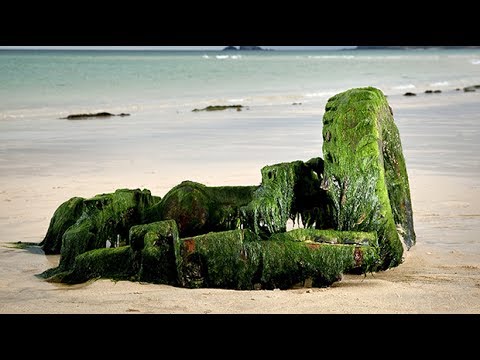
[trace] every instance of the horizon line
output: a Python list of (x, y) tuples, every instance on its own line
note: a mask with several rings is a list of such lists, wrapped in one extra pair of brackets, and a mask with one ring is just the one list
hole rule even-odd
[[(56, 50), (89, 51), (224, 51), (222, 50), (228, 46), (0, 46), (0, 50), (47, 50), (52, 51)], [(350, 49), (358, 48), (355, 46), (261, 46), (263, 50), (284, 51), (299, 51), (297, 50), (314, 51), (318, 50), (321, 51), (337, 50)]]

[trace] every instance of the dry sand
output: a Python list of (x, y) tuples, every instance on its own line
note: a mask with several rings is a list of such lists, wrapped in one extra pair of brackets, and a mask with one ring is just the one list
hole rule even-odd
[[(0, 313), (193, 313), (197, 314), (218, 313), (419, 313), (480, 313), (480, 254), (477, 247), (480, 210), (480, 182), (464, 178), (453, 178), (445, 176), (411, 175), (411, 183), (418, 243), (406, 254), (404, 263), (399, 267), (383, 272), (363, 276), (345, 275), (343, 280), (328, 288), (304, 288), (285, 291), (238, 291), (214, 289), (185, 289), (162, 285), (145, 284), (120, 281), (100, 280), (73, 286), (49, 284), (33, 276), (57, 263), (59, 256), (47, 256), (26, 250), (0, 248)], [(25, 218), (17, 224), (16, 231), (28, 234), (44, 234), (40, 231), (48, 220), (49, 212), (43, 209), (44, 221), (32, 222)], [(27, 193), (13, 198), (12, 210), (30, 198)], [(456, 240), (439, 246), (440, 237), (450, 237)], [(43, 212), (39, 205), (34, 212)], [(6, 201), (3, 193), (0, 201)], [(29, 240), (40, 240), (38, 236)]]
[[(419, 151), (416, 147), (419, 138), (407, 109), (395, 116), (401, 130), (408, 165), (413, 164), (409, 169), (417, 244), (405, 254), (404, 264), (388, 271), (362, 276), (345, 275), (343, 280), (328, 288), (305, 288), (282, 291), (239, 291), (212, 289), (184, 289), (161, 285), (100, 280), (74, 286), (47, 283), (34, 275), (58, 264), (58, 256), (46, 256), (39, 250), (24, 250), (8, 248), (8, 241), (41, 242), (53, 212), (60, 203), (73, 196), (89, 196), (122, 187), (135, 188), (145, 186), (161, 196), (181, 179), (162, 173), (163, 182), (158, 182), (159, 175), (153, 171), (123, 173), (121, 177), (111, 169), (122, 170), (123, 164), (112, 161), (110, 167), (103, 172), (87, 171), (87, 166), (76, 171), (68, 171), (55, 162), (47, 163), (48, 157), (35, 155), (35, 150), (21, 158), (22, 152), (9, 151), (0, 163), (3, 173), (0, 177), (0, 313), (193, 313), (197, 314), (214, 313), (474, 313), (480, 313), (480, 178), (467, 172), (441, 171), (426, 171), (416, 157), (425, 156), (424, 163), (435, 160), (437, 155)], [(202, 178), (206, 184), (254, 184), (260, 182), (258, 164), (237, 164), (233, 168), (220, 168), (210, 167), (208, 177)], [(188, 176), (180, 171), (177, 175), (184, 179), (200, 179), (195, 171)], [(452, 130), (445, 128), (443, 133), (437, 133), (435, 139), (443, 139)], [(466, 120), (472, 120), (478, 113), (478, 106)], [(18, 161), (18, 170), (12, 167), (13, 160)], [(475, 131), (478, 136), (478, 124), (466, 136)], [(28, 167), (33, 173), (23, 172)], [(443, 143), (447, 150), (449, 141)], [(91, 161), (95, 161), (93, 151)]]

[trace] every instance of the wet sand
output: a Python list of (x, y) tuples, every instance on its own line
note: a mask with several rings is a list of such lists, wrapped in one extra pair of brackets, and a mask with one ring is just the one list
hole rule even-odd
[[(59, 256), (46, 256), (37, 248), (24, 250), (9, 248), (8, 241), (41, 242), (54, 210), (64, 201), (73, 196), (87, 197), (121, 188), (149, 188), (154, 194), (163, 195), (174, 185), (185, 179), (197, 180), (210, 185), (259, 184), (261, 166), (277, 162), (321, 156), (321, 114), (315, 118), (307, 116), (308, 107), (292, 127), (287, 122), (238, 118), (235, 131), (219, 118), (215, 124), (205, 120), (204, 126), (196, 121), (196, 136), (188, 138), (179, 154), (168, 154), (156, 138), (148, 139), (147, 134), (161, 127), (141, 131), (134, 122), (111, 122), (99, 129), (92, 129), (100, 123), (74, 124), (75, 132), (70, 133), (70, 124), (50, 122), (14, 124), (1, 121), (0, 176), (0, 313), (193, 313), (197, 314), (222, 313), (480, 313), (480, 166), (477, 158), (480, 148), (479, 95), (471, 94), (461, 104), (457, 98), (446, 104), (426, 104), (424, 99), (390, 99), (401, 134), (410, 180), (417, 244), (405, 254), (404, 263), (394, 269), (364, 276), (345, 275), (343, 279), (329, 288), (303, 288), (284, 291), (240, 291), (213, 289), (184, 289), (161, 285), (101, 280), (73, 286), (46, 283), (34, 275), (56, 265)], [(121, 144), (95, 144), (102, 135), (109, 139), (111, 132), (125, 135), (127, 130), (132, 130)], [(208, 166), (200, 165), (195, 155), (185, 157), (187, 149), (194, 152), (196, 145)], [(61, 133), (55, 132), (55, 127), (66, 127)], [(219, 134), (228, 136), (222, 139), (214, 138)], [(294, 146), (301, 137), (302, 145)]]

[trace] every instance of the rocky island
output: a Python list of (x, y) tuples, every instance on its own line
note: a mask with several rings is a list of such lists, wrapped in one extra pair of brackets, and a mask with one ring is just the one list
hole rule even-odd
[(75, 120), (79, 120), (91, 118), (107, 118), (115, 116), (125, 117), (126, 116), (130, 116), (130, 114), (126, 113), (122, 113), (118, 114), (118, 115), (107, 112), (101, 112), (97, 113), (90, 113), (72, 114), (60, 119)]
[[(60, 205), (53, 215), (46, 235), (41, 245), (46, 254), (61, 254), (59, 266), (40, 274), (46, 280), (74, 284), (97, 278), (151, 282), (192, 288), (203, 287), (238, 289), (286, 289), (296, 285), (328, 286), (341, 279), (342, 273), (364, 273), (384, 270), (401, 264), (404, 248), (410, 248), (416, 242), (407, 172), (398, 130), (386, 98), (380, 90), (371, 87), (348, 90), (329, 99), (323, 119), (323, 157), (266, 166), (261, 169), (260, 185), (210, 187), (191, 181), (185, 181), (171, 189), (163, 198), (152, 195), (149, 190), (122, 189), (109, 194), (101, 194), (89, 199), (74, 197)], [(302, 222), (303, 228), (287, 231), (288, 220)]]
[(480, 48), (480, 46), (423, 46), (419, 45), (415, 46), (379, 46), (369, 45), (367, 46), (357, 46), (356, 49), (359, 50), (399, 50), (422, 49), (476, 49)]
[(228, 46), (224, 48), (223, 51), (237, 51), (235, 50), (244, 51), (272, 51), (272, 49), (264, 49), (258, 46), (239, 46), (238, 48), (234, 46)]

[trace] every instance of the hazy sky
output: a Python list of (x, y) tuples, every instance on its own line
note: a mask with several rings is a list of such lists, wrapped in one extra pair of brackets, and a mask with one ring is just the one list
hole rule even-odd
[[(70, 50), (78, 49), (79, 50), (93, 50), (97, 49), (118, 50), (201, 50), (222, 50), (225, 46), (0, 46), (0, 49), (47, 49)], [(267, 48), (277, 50), (333, 50), (347, 48), (355, 48), (355, 46), (262, 46), (262, 48)]]

